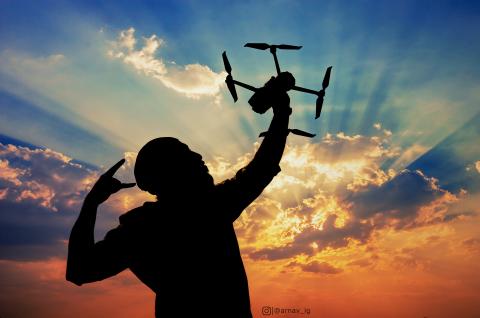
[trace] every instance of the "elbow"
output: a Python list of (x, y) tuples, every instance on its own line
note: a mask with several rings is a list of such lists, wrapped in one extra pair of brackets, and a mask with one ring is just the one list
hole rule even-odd
[(70, 282), (71, 282), (76, 285), (79, 286), (83, 285), (85, 282), (80, 276), (68, 274), (68, 272), (67, 271), (66, 280)]
[(67, 266), (66, 276), (66, 280), (78, 286), (80, 286), (87, 282), (84, 275), (79, 271), (77, 270), (72, 270), (72, 268)]

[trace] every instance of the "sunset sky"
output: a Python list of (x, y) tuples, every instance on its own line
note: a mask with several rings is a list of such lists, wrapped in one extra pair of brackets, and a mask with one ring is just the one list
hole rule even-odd
[[(232, 176), (250, 160), (261, 142), (257, 135), (266, 129), (273, 113), (255, 114), (247, 103), (251, 93), (238, 87), (239, 99), (235, 104), (226, 87), (221, 52), (228, 54), (234, 78), (260, 88), (276, 71), (270, 53), (242, 47), (246, 42), (303, 45), (300, 51), (278, 51), (280, 67), (293, 73), (298, 85), (319, 90), (326, 67), (334, 66), (321, 117), (314, 120), (315, 96), (290, 92), (293, 111), (290, 126), (317, 134), (313, 139), (290, 135), (278, 176), (234, 224), (248, 276), (254, 317), (430, 317), (480, 317), (480, 65), (480, 4), (470, 1), (249, 1), (142, 1), (40, 1), (4, 0), (0, 2), (0, 317), (154, 317), (154, 294), (128, 271), (104, 281), (79, 287), (64, 280), (67, 240), (85, 195), (102, 172), (123, 157), (128, 160), (115, 176), (125, 182), (134, 182), (133, 167), (137, 151), (152, 137), (175, 136), (203, 155), (217, 183)], [(95, 236), (99, 240), (118, 223), (118, 216), (152, 198), (135, 187), (112, 196), (99, 211)], [(263, 307), (300, 309), (306, 313), (262, 315)], [(216, 308), (201, 308), (198, 315), (206, 317)]]

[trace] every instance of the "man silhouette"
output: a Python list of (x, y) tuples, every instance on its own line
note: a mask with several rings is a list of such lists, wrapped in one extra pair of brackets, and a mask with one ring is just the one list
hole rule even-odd
[(103, 240), (94, 243), (94, 230), (97, 207), (116, 191), (136, 185), (123, 183), (112, 177), (124, 161), (123, 159), (101, 176), (87, 196), (70, 235), (66, 279), (78, 285), (101, 280), (115, 275), (128, 268), (144, 283), (156, 293), (156, 317), (226, 317), (241, 318), (252, 317), (247, 279), (234, 230), (233, 223), (250, 203), (255, 200), (280, 170), (279, 163), (283, 153), (288, 132), (290, 110), (288, 93), (279, 91), (273, 99), (273, 117), (267, 134), (251, 162), (236, 173), (235, 177), (215, 185), (200, 155), (190, 150), (188, 146), (171, 137), (158, 138), (149, 142), (140, 150), (135, 165), (134, 173), (139, 188), (157, 196), (157, 202), (149, 202), (120, 216), (120, 225), (108, 232)]

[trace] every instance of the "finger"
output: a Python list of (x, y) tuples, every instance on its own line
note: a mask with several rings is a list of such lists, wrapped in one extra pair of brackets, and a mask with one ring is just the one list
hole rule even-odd
[(120, 167), (124, 164), (125, 160), (126, 159), (122, 159), (118, 162), (108, 170), (108, 171), (104, 173), (104, 176), (109, 177), (113, 177), (113, 176)]
[(123, 183), (119, 185), (121, 186), (120, 187), (121, 189), (134, 187), (137, 184), (135, 183)]

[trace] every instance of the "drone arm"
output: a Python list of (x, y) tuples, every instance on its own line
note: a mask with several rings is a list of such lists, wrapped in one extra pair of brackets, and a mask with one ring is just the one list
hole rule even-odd
[(276, 53), (276, 52), (277, 51), (273, 50), (271, 51), (274, 58), (274, 60), (276, 68), (277, 74), (280, 74), (281, 70), (280, 72), (280, 68), (278, 60)]
[(302, 92), (311, 94), (316, 95), (318, 96), (319, 92), (317, 91), (316, 91), (309, 89), (297, 86), (295, 86), (291, 89), (294, 90)]
[(234, 80), (233, 79), (233, 83), (237, 85), (247, 89), (255, 92), (256, 90), (257, 92), (257, 88), (254, 87), (250, 85)]

